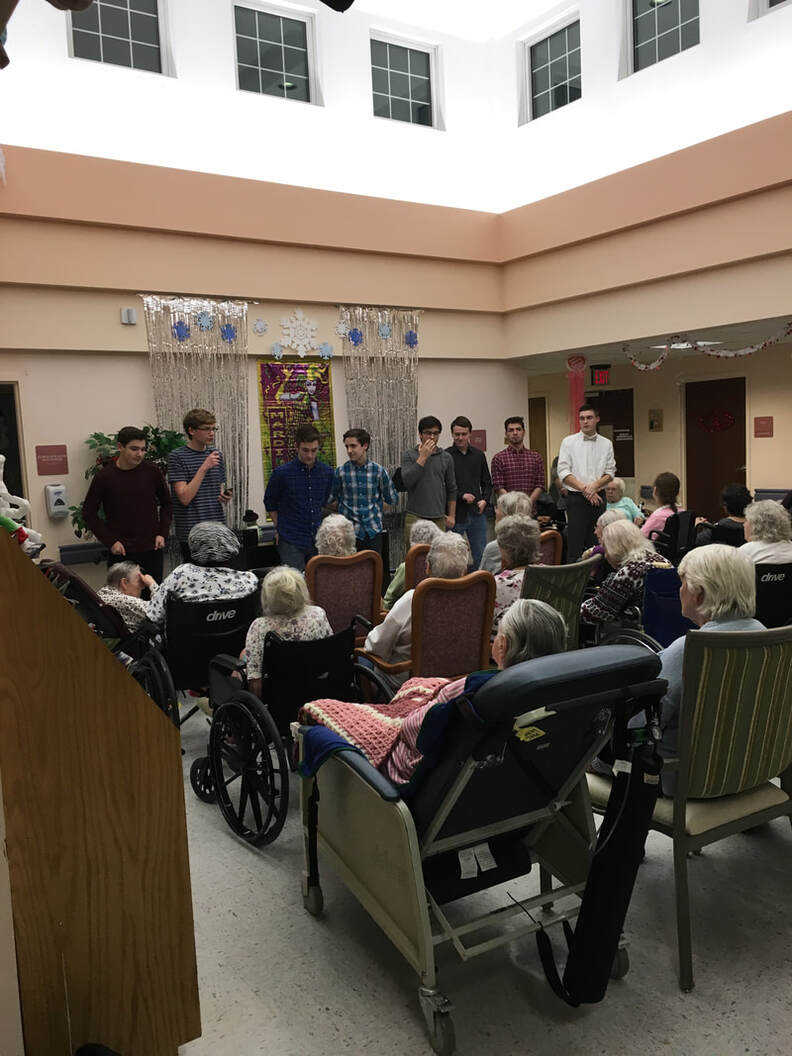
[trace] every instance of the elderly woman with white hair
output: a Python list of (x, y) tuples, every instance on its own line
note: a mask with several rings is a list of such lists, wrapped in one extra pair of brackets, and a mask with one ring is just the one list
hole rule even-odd
[(649, 570), (655, 568), (670, 569), (672, 565), (656, 552), (653, 544), (647, 540), (639, 528), (627, 519), (619, 519), (603, 528), (602, 537), (606, 560), (615, 571), (609, 574), (595, 595), (583, 601), (581, 607), (581, 620), (588, 624), (600, 624), (618, 621), (628, 606), (641, 603), (645, 576)]
[[(496, 526), (502, 518), (519, 514), (529, 517), (533, 517), (533, 504), (530, 496), (526, 493), (518, 491), (510, 491), (500, 496), (495, 506), (495, 522)], [(502, 570), (502, 560), (500, 548), (496, 538), (489, 542), (485, 547), (480, 564), (478, 569), (490, 572), (494, 575)]]
[(340, 557), (351, 556), (356, 553), (356, 540), (354, 524), (342, 514), (331, 514), (323, 519), (317, 530), (315, 540), (316, 551), (319, 555)]
[(633, 500), (625, 495), (625, 481), (621, 478), (615, 477), (605, 485), (607, 511), (616, 510), (622, 510), (627, 518), (640, 527), (645, 519), (640, 509)]
[[(388, 663), (398, 663), (411, 657), (411, 623), (413, 590), (411, 588), (396, 602), (382, 623), (374, 627), (369, 633), (365, 642), (365, 651), (376, 654)], [(456, 580), (466, 575), (470, 554), (469, 545), (464, 537), (450, 532), (439, 534), (432, 543), (427, 558), (427, 572), (429, 576)]]
[[(432, 521), (421, 519), (414, 522), (411, 526), (409, 540), (411, 547), (416, 545), (431, 544), (436, 538), (442, 534), (441, 529)], [(393, 576), (384, 597), (383, 603), (385, 610), (390, 610), (398, 599), (403, 596), (405, 589), (405, 562), (401, 562)]]
[(746, 541), (737, 551), (738, 555), (756, 564), (783, 564), (792, 563), (792, 523), (789, 512), (778, 502), (771, 500), (764, 500), (747, 505), (743, 528)]
[(496, 538), (501, 556), (502, 570), (495, 575), (496, 593), (491, 639), (495, 640), (499, 623), (505, 612), (521, 594), (524, 570), (527, 566), (539, 563), (540, 553), (540, 531), (538, 523), (532, 518), (523, 514), (504, 516), (496, 525)]

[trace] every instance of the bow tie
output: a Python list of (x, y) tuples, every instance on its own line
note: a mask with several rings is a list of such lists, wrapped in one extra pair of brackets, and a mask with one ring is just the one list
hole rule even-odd
[(590, 436), (583, 434), (583, 440), (586, 441), (595, 442), (598, 434), (595, 434)]

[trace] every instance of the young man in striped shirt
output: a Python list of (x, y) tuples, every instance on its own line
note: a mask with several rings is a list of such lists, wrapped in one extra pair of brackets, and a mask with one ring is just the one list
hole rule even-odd
[(191, 528), (204, 521), (225, 522), (225, 507), (231, 498), (231, 491), (228, 487), (225, 463), (222, 453), (214, 447), (216, 420), (212, 413), (203, 409), (194, 409), (187, 412), (183, 420), (184, 431), (188, 437), (188, 444), (171, 452), (168, 457), (168, 478), (172, 491), (176, 534), (184, 561), (191, 560), (187, 541)]
[(371, 438), (365, 429), (352, 428), (346, 431), (343, 438), (349, 461), (336, 468), (333, 487), (333, 498), (338, 504), (338, 511), (354, 523), (357, 550), (373, 550), (382, 555), (383, 506), (385, 502), (394, 506), (399, 498), (387, 470), (367, 457)]

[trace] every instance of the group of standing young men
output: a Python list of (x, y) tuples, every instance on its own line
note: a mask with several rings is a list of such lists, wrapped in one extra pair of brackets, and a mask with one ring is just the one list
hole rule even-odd
[[(486, 507), (507, 491), (523, 491), (535, 501), (545, 489), (545, 471), (542, 456), (524, 446), (525, 424), (520, 415), (505, 419), (506, 448), (493, 456), (490, 473), (485, 454), (471, 443), (472, 422), (460, 415), (451, 423), (452, 445), (444, 450), (438, 442), (443, 428), (436, 416), (424, 416), (418, 423), (419, 443), (405, 452), (393, 481), (385, 468), (368, 458), (371, 435), (364, 429), (348, 429), (343, 438), (349, 460), (334, 470), (318, 459), (320, 435), (312, 424), (300, 425), (295, 434), (296, 458), (274, 469), (265, 491), (264, 504), (276, 530), (280, 561), (302, 570), (315, 551), (314, 537), (329, 504), (354, 523), (358, 548), (382, 552), (383, 506), (397, 502), (397, 489), (407, 493), (405, 540), (415, 520), (426, 519), (469, 538), (474, 568), (478, 568), (487, 538)], [(232, 496), (222, 453), (214, 446), (217, 424), (211, 412), (196, 408), (185, 415), (183, 423), (188, 442), (168, 455), (168, 487), (159, 469), (145, 459), (145, 433), (132, 426), (118, 432), (118, 456), (94, 477), (83, 507), (85, 523), (109, 551), (108, 563), (131, 559), (158, 581), (162, 579), (162, 551), (173, 516), (183, 559), (189, 560), (187, 540), (191, 527), (205, 520), (225, 522), (225, 508)], [(616, 472), (612, 443), (597, 433), (598, 415), (586, 403), (579, 410), (580, 431), (563, 439), (559, 453), (556, 483), (565, 493), (568, 529), (568, 560), (575, 560), (592, 541), (596, 520), (605, 505), (603, 489)]]

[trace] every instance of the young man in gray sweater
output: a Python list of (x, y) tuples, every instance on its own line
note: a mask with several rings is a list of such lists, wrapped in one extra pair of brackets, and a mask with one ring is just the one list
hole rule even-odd
[(404, 452), (400, 466), (403, 485), (407, 493), (407, 501), (404, 531), (405, 546), (409, 548), (409, 535), (412, 524), (419, 519), (431, 520), (443, 530), (452, 529), (455, 523), (457, 489), (452, 458), (450, 454), (439, 446), (439, 438), (443, 427), (435, 416), (424, 416), (418, 423), (419, 445)]

